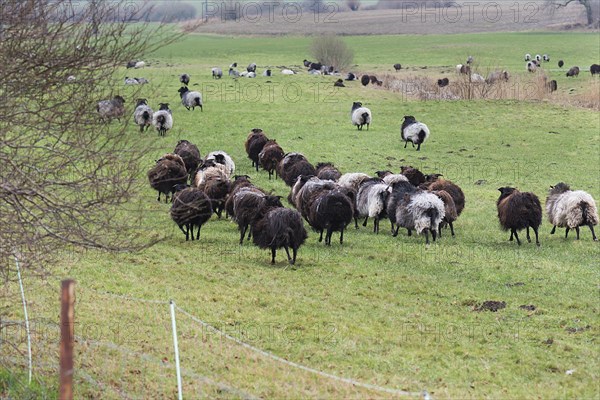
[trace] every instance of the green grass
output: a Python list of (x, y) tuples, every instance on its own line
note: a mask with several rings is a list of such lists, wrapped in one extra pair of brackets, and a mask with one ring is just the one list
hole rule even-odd
[[(260, 65), (298, 65), (307, 55), (308, 38), (235, 38), (192, 36), (149, 57), (154, 65), (134, 73), (153, 82), (141, 91), (154, 108), (159, 101), (170, 101), (176, 126), (163, 140), (150, 131), (140, 137), (157, 149), (145, 158), (146, 168), (183, 138), (198, 144), (202, 154), (222, 148), (236, 160), (237, 174), (249, 174), (257, 185), (286, 197), (288, 190), (280, 180), (269, 181), (265, 172), (254, 172), (242, 146), (250, 128), (260, 127), (287, 151), (301, 151), (313, 162), (332, 161), (344, 172), (366, 172), (412, 165), (426, 172), (440, 172), (463, 188), (468, 203), (456, 226), (457, 235), (425, 248), (424, 237), (390, 236), (385, 220), (378, 236), (369, 229), (349, 230), (341, 247), (334, 234), (332, 248), (325, 248), (311, 231), (294, 268), (287, 266), (281, 253), (275, 266), (269, 265), (270, 255), (246, 243), (240, 248), (235, 224), (214, 218), (202, 229), (201, 242), (187, 243), (168, 215), (169, 206), (155, 202), (156, 194), (149, 187), (142, 195), (146, 203), (144, 231), (165, 236), (165, 241), (141, 253), (130, 254), (66, 251), (47, 282), (25, 277), (31, 316), (56, 321), (58, 278), (69, 277), (77, 279), (76, 333), (86, 338), (121, 345), (119, 349), (76, 343), (78, 368), (106, 386), (101, 387), (79, 378), (76, 397), (174, 397), (175, 383), (168, 306), (122, 300), (97, 293), (108, 292), (131, 297), (175, 301), (183, 309), (260, 348), (320, 370), (372, 384), (418, 392), (425, 388), (436, 398), (594, 398), (598, 396), (598, 244), (592, 242), (590, 232), (582, 229), (582, 241), (564, 240), (562, 231), (551, 237), (548, 221), (541, 227), (541, 247), (526, 243), (519, 247), (498, 227), (495, 204), (499, 187), (509, 185), (534, 192), (544, 201), (548, 187), (562, 180), (599, 198), (600, 124), (597, 111), (560, 107), (547, 102), (486, 101), (412, 102), (392, 93), (351, 83), (346, 90), (331, 91), (332, 79), (302, 75), (267, 79), (211, 81), (210, 66), (256, 62)], [(178, 319), (185, 392), (190, 397), (244, 397), (223, 384), (263, 398), (356, 398), (388, 396), (285, 367), (211, 334), (180, 313)], [(432, 65), (432, 75), (472, 54), (483, 63), (522, 70), (522, 54), (538, 50), (586, 65), (598, 60), (597, 35), (536, 33), (410, 37), (368, 37), (346, 38), (356, 51), (356, 63), (374, 70), (407, 59), (411, 65)], [(399, 126), (403, 115), (414, 115), (429, 126), (433, 136), (418, 153), (400, 143)], [(205, 111), (187, 112), (179, 103), (177, 74), (187, 71), (205, 96)], [(350, 103), (359, 99), (373, 110), (374, 121), (369, 132), (358, 132), (349, 122)], [(506, 301), (506, 308), (495, 313), (474, 311), (476, 305), (486, 300)], [(591, 80), (586, 72), (575, 85), (584, 88)], [(151, 355), (146, 360), (124, 350)], [(522, 310), (520, 305), (535, 305), (535, 311)], [(6, 318), (20, 318), (16, 308)], [(296, 102), (291, 102), (295, 89), (300, 93)], [(47, 350), (37, 357), (50, 358)], [(131, 135), (140, 135), (132, 125)]]

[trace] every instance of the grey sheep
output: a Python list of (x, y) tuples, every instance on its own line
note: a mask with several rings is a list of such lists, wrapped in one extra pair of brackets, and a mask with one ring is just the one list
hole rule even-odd
[(555, 233), (557, 227), (566, 228), (565, 237), (566, 239), (570, 230), (576, 229), (577, 241), (580, 237), (580, 226), (587, 226), (590, 228), (594, 242), (598, 240), (595, 234), (593, 227), (598, 224), (599, 218), (595, 201), (590, 194), (582, 190), (572, 191), (568, 185), (561, 182), (556, 185), (551, 187), (546, 202), (546, 210), (548, 215), (548, 219), (553, 226), (551, 234)]
[(196, 107), (200, 107), (201, 111), (203, 111), (203, 107), (202, 96), (200, 92), (195, 91), (191, 91), (186, 87), (181, 87), (178, 91), (180, 94), (182, 104), (186, 107), (187, 110), (190, 110), (190, 107), (193, 111)]
[(137, 102), (133, 117), (135, 124), (140, 127), (140, 132), (143, 132), (149, 128), (152, 124), (153, 115), (153, 111), (147, 104), (147, 99), (138, 99)]
[(106, 121), (116, 118), (118, 120), (125, 115), (125, 109), (124, 105), (125, 101), (123, 97), (117, 94), (113, 99), (109, 100), (103, 100), (97, 103), (96, 109), (102, 119)]

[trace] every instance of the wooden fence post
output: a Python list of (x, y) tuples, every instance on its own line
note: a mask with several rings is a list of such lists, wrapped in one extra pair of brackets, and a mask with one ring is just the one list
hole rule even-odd
[(60, 400), (73, 400), (73, 372), (74, 374), (73, 364), (74, 325), (75, 281), (70, 279), (61, 281), (61, 315), (60, 320), (61, 324), (60, 355), (60, 372), (59, 395)]

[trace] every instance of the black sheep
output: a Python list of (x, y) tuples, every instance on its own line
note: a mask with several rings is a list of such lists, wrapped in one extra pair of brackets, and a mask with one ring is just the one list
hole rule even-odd
[(352, 201), (345, 193), (338, 189), (322, 191), (315, 193), (310, 201), (309, 223), (314, 230), (320, 232), (319, 242), (323, 241), (323, 232), (326, 231), (325, 242), (325, 246), (330, 246), (332, 233), (335, 231), (340, 231), (340, 244), (343, 244), (343, 239), (344, 231), (354, 217), (354, 206)]
[(251, 159), (253, 167), (257, 167), (256, 168), (257, 173), (259, 169), (259, 155), (268, 141), (269, 140), (262, 130), (258, 128), (254, 128), (249, 134), (245, 143), (245, 149), (249, 159)]
[(213, 210), (219, 219), (221, 218), (223, 209), (225, 208), (225, 203), (227, 198), (230, 191), (230, 183), (228, 180), (217, 178), (213, 178), (205, 181), (197, 187), (201, 190), (207, 195), (211, 202)]
[(338, 79), (334, 84), (334, 87), (345, 87), (345, 86), (342, 79)]
[[(200, 230), (203, 224), (209, 220), (213, 212), (210, 200), (205, 193), (199, 189), (185, 185), (177, 185), (176, 192), (173, 196), (173, 202), (170, 213), (172, 219), (186, 236), (186, 241), (190, 240), (199, 240), (200, 236)], [(194, 237), (194, 227), (198, 227), (196, 238)]]
[(173, 193), (175, 185), (186, 184), (188, 178), (188, 174), (183, 160), (180, 156), (173, 154), (167, 154), (158, 160), (157, 159), (155, 166), (148, 171), (147, 176), (150, 184), (152, 188), (158, 191), (158, 196), (157, 201), (160, 201), (161, 192), (165, 194), (165, 203), (168, 202), (169, 193)]
[[(253, 243), (262, 249), (270, 248), (272, 256), (271, 263), (275, 264), (276, 251), (280, 248), (284, 248), (287, 254), (289, 265), (295, 265), (297, 254), (299, 248), (305, 241), (308, 236), (305, 228), (304, 228), (300, 214), (296, 211), (283, 207), (278, 196), (266, 196), (262, 205), (258, 213), (258, 217), (251, 228), (254, 233)], [(292, 256), (290, 256), (290, 247), (292, 251)]]
[[(266, 195), (256, 188), (243, 188), (233, 195), (233, 209), (232, 218), (237, 224), (240, 231), (240, 238), (239, 243), (242, 244), (247, 231), (253, 222), (259, 217), (258, 212), (262, 206)], [(250, 239), (253, 233), (251, 229), (248, 235), (248, 240)]]
[(596, 64), (592, 64), (590, 68), (590, 72), (592, 76), (598, 74), (600, 74), (600, 65)]
[(561, 68), (564, 66), (564, 62), (563, 60), (559, 60), (558, 63), (558, 67)]
[(440, 179), (441, 174), (432, 174), (428, 175), (425, 175), (426, 182), (420, 185), (421, 188), (431, 191), (446, 191), (452, 198), (454, 202), (456, 209), (457, 216), (460, 216), (465, 206), (465, 196), (462, 190), (459, 186), (452, 182), (444, 179)]
[(418, 169), (414, 168), (411, 166), (401, 166), (401, 174), (405, 175), (408, 180), (412, 185), (417, 186), (421, 185), (421, 184), (425, 183), (426, 179), (424, 174), (420, 171)]
[(301, 175), (309, 175), (316, 176), (316, 169), (308, 161), (305, 156), (299, 153), (288, 153), (279, 163), (277, 169), (279, 176), (283, 179), (287, 186), (292, 187), (296, 182), (297, 178)]
[(570, 68), (568, 72), (566, 74), (567, 77), (571, 77), (578, 76), (580, 71), (579, 67), (575, 66), (571, 68)]
[(178, 155), (183, 159), (186, 169), (188, 171), (191, 181), (195, 172), (202, 160), (200, 152), (196, 145), (186, 140), (179, 140), (174, 150), (174, 154)]
[(234, 216), (234, 199), (236, 193), (243, 189), (247, 189), (255, 191), (257, 193), (263, 193), (261, 189), (257, 188), (255, 185), (250, 182), (250, 177), (246, 175), (242, 175), (238, 176), (235, 176), (233, 182), (230, 183), (230, 190), (224, 206), (226, 212), (226, 216)]
[(367, 75), (363, 75), (361, 78), (361, 84), (364, 86), (368, 86), (371, 81), (370, 77)]
[(551, 80), (551, 81), (546, 83), (546, 89), (551, 93), (555, 91), (557, 91), (557, 81), (555, 80)]
[(517, 232), (518, 230), (527, 229), (527, 240), (531, 243), (529, 228), (532, 228), (535, 234), (537, 246), (540, 246), (538, 235), (538, 229), (542, 222), (542, 210), (539, 198), (534, 193), (528, 192), (521, 192), (514, 188), (508, 187), (503, 187), (498, 189), (501, 193), (497, 203), (498, 216), (502, 229), (511, 231), (510, 241), (515, 237), (519, 246), (521, 244)]
[(323, 163), (318, 163), (315, 168), (316, 172), (316, 176), (320, 179), (325, 180), (337, 181), (341, 176), (341, 172), (331, 163), (325, 162)]
[(259, 154), (259, 163), (262, 168), (268, 172), (270, 181), (274, 171), (276, 174), (277, 179), (277, 169), (280, 162), (284, 157), (284, 152), (280, 145), (274, 140), (269, 140), (263, 147), (262, 151)]
[(402, 67), (401, 64), (397, 63), (398, 64), (394, 64), (394, 68), (396, 71), (396, 72), (400, 70), (401, 70)]
[(437, 84), (439, 88), (445, 87), (449, 85), (449, 79), (447, 78), (441, 78), (443, 79), (438, 79)]
[(349, 74), (348, 72), (346, 79), (344, 80), (349, 81), (353, 81), (357, 79), (356, 75), (355, 74), (350, 72)]

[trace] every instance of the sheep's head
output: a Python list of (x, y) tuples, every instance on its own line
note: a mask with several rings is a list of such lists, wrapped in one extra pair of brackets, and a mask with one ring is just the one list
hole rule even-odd
[(563, 182), (560, 182), (554, 186), (550, 186), (550, 190), (549, 193), (550, 195), (563, 193), (570, 190), (570, 189), (569, 185)]
[(180, 94), (180, 96), (183, 96), (184, 94), (185, 93), (189, 91), (190, 90), (186, 87), (181, 87), (178, 91)]
[(115, 101), (122, 104), (125, 103), (125, 99), (121, 96), (120, 95), (116, 95), (114, 98)]
[(415, 117), (413, 116), (404, 116), (403, 118), (404, 122), (409, 123), (415, 123), (416, 121)]
[(145, 99), (139, 98), (141, 99), (137, 99), (136, 107), (142, 105), (147, 105), (147, 99)]
[(376, 171), (375, 173), (379, 178), (383, 178), (388, 175), (391, 175), (392, 173), (392, 172), (388, 170), (383, 170), (385, 171)]
[(362, 103), (360, 102), (354, 102), (352, 106), (352, 110), (355, 110), (361, 107), (362, 107)]
[(169, 103), (159, 103), (159, 110), (169, 110)]
[(282, 196), (266, 195), (264, 198), (264, 206), (268, 208), (275, 208), (273, 207), (279, 208), (284, 206), (281, 202), (281, 200)]
[(425, 181), (428, 182), (434, 182), (438, 180), (438, 178), (444, 176), (441, 174), (437, 174), (437, 173), (435, 174), (429, 174), (425, 175)]
[(254, 128), (250, 131), (255, 134), (262, 133), (263, 133), (263, 130), (259, 128)]
[(501, 192), (501, 198), (506, 197), (510, 195), (516, 191), (519, 191), (515, 188), (509, 187), (502, 187), (497, 190)]
[(248, 181), (250, 180), (250, 176), (246, 175), (235, 175), (234, 177), (234, 181)]

